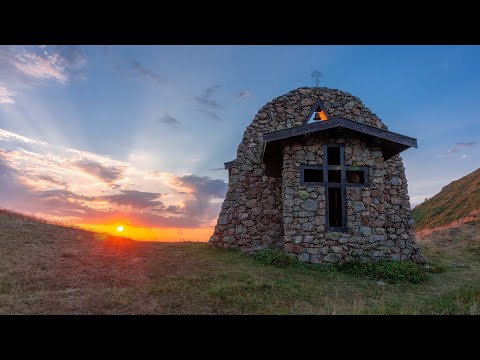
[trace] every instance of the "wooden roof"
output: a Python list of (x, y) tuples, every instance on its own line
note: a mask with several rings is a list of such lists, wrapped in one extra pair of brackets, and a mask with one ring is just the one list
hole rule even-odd
[(235, 160), (230, 160), (232, 161), (225, 162), (224, 165), (226, 170), (228, 170), (232, 168)]
[(375, 147), (380, 147), (385, 161), (405, 150), (411, 147), (417, 148), (417, 139), (403, 135), (340, 117), (336, 117), (328, 120), (272, 132), (263, 135), (263, 139), (265, 143), (262, 157), (266, 165), (266, 174), (272, 176), (280, 176), (282, 164), (282, 145), (284, 140), (305, 136), (315, 133), (328, 133), (334, 136), (342, 136), (338, 133), (347, 132), (355, 133), (361, 136), (368, 146)]

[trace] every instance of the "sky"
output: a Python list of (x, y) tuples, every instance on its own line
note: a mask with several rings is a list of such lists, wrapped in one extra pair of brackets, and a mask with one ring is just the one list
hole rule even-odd
[(120, 225), (125, 228), (125, 235), (136, 239), (166, 241), (207, 241), (213, 230), (227, 187), (227, 173), (223, 168), (223, 163), (234, 159), (244, 131), (260, 108), (272, 99), (298, 87), (316, 85), (310, 74), (315, 70), (322, 72), (321, 86), (340, 89), (360, 98), (391, 130), (418, 139), (418, 148), (402, 152), (413, 206), (434, 195), (451, 182), (477, 169), (480, 163), (480, 68), (480, 46), (109, 46), (0, 46), (0, 206), (95, 230), (113, 232)]

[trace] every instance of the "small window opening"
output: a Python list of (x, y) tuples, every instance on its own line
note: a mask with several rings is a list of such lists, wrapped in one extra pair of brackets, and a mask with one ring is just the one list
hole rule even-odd
[(327, 153), (328, 161), (328, 165), (340, 165), (340, 147), (327, 147)]
[(328, 170), (328, 182), (333, 183), (341, 183), (341, 170)]
[(324, 121), (328, 120), (328, 118), (324, 110), (319, 107), (316, 108), (313, 120), (318, 121)]
[(306, 182), (314, 182), (323, 183), (323, 170), (321, 169), (304, 169), (304, 177), (303, 181)]
[(365, 171), (363, 170), (346, 170), (346, 182), (349, 184), (365, 184)]
[(342, 201), (341, 188), (337, 187), (328, 187), (328, 193), (329, 227), (343, 227), (342, 210)]

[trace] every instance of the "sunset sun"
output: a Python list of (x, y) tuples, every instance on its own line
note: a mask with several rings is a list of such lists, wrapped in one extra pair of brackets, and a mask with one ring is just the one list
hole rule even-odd
[(119, 226), (116, 228), (117, 232), (123, 232), (124, 230), (123, 226)]

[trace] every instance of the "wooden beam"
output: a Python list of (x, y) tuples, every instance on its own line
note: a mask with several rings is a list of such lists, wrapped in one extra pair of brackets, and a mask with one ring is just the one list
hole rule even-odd
[(325, 121), (321, 121), (314, 123), (268, 133), (263, 135), (263, 140), (266, 142), (270, 142), (285, 139), (335, 128), (344, 128), (371, 136), (405, 145), (409, 147), (413, 147), (417, 148), (417, 139), (411, 137), (385, 130), (369, 125), (359, 123), (355, 121), (339, 117)]
[(224, 165), (226, 170), (230, 170), (233, 167), (234, 163), (235, 160), (231, 160), (233, 161), (225, 162)]

